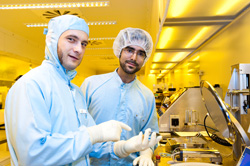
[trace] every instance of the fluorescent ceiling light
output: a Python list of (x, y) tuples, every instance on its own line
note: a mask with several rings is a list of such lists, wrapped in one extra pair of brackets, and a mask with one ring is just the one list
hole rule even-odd
[(180, 52), (176, 54), (171, 60), (172, 61), (180, 61), (184, 59), (187, 55), (187, 53), (185, 52)]
[(165, 69), (161, 70), (157, 70), (151, 69), (150, 72), (150, 74), (165, 74), (170, 70), (163, 70)]
[(151, 67), (153, 69), (157, 68), (157, 65), (156, 64), (152, 64)]
[(153, 70), (161, 69), (162, 71), (171, 69), (177, 64), (175, 63), (171, 63), (173, 62), (159, 64), (156, 62), (157, 63), (153, 62), (152, 61), (151, 68)]
[(188, 56), (191, 52), (192, 51), (188, 51), (180, 49), (175, 49), (177, 50), (165, 50), (165, 52), (163, 52), (164, 50), (161, 52), (157, 50), (154, 54), (153, 58), (153, 62), (179, 62)]
[(150, 74), (159, 74), (160, 72), (160, 70), (150, 70)]
[(223, 5), (218, 11), (216, 14), (217, 15), (222, 15), (229, 11), (230, 9), (234, 7), (236, 3), (241, 2), (238, 0), (231, 0), (229, 1), (225, 1), (225, 3), (223, 3)]
[(165, 74), (158, 74), (157, 77), (161, 77), (165, 76)]
[(164, 68), (166, 69), (170, 69), (172, 68), (177, 64), (170, 63), (166, 65), (165, 66)]
[(167, 45), (173, 35), (173, 31), (174, 29), (169, 27), (168, 28), (164, 28), (161, 36), (159, 42), (159, 47), (157, 48), (161, 49), (166, 48)]
[(189, 69), (187, 73), (190, 74), (196, 74), (197, 70), (193, 69)]
[(196, 57), (191, 61), (198, 61), (200, 57), (201, 56), (198, 56)]
[[(114, 25), (118, 22), (114, 21), (98, 21), (94, 22), (87, 22), (87, 23), (89, 26), (94, 25)], [(28, 27), (46, 27), (49, 25), (46, 23), (26, 23), (25, 25)]]
[(63, 3), (57, 2), (59, 3), (46, 3), (24, 4), (10, 4), (0, 5), (0, 9), (6, 10), (7, 9), (33, 9), (56, 8), (71, 8), (88, 7), (105, 7), (109, 6), (110, 1), (93, 1), (91, 2), (79, 2)]
[(46, 23), (28, 23), (24, 25), (26, 25), (26, 27), (46, 27), (49, 25)]
[(199, 68), (201, 66), (199, 64), (194, 67), (195, 68)]
[(203, 27), (197, 34), (185, 47), (186, 48), (191, 48), (192, 45), (197, 41), (202, 38), (203, 35), (207, 32), (209, 28), (207, 27)]
[(96, 21), (94, 22), (89, 22), (86, 24), (91, 25), (114, 25), (118, 22), (114, 21)]
[(162, 75), (163, 74), (166, 74), (169, 70), (161, 70)]
[(164, 55), (164, 53), (160, 53), (158, 52), (156, 53), (155, 53), (153, 58), (153, 62), (159, 62), (162, 58)]
[(185, 11), (190, 10), (189, 6), (192, 4), (194, 4), (194, 1), (190, 0), (173, 0), (172, 2), (171, 0), (171, 5), (170, 16), (175, 17), (180, 17)]
[(156, 75), (154, 74), (148, 74), (149, 77), (154, 77)]

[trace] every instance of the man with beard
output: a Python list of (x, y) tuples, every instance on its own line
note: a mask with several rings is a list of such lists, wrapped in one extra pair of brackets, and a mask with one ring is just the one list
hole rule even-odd
[[(131, 127), (133, 130), (129, 132), (125, 131), (122, 131), (121, 140), (126, 140), (144, 131), (149, 127), (154, 132), (159, 132), (156, 111), (154, 94), (136, 78), (136, 74), (146, 62), (149, 58), (152, 52), (153, 44), (151, 36), (144, 30), (136, 28), (127, 28), (120, 31), (113, 44), (113, 50), (115, 55), (119, 58), (120, 66), (114, 72), (105, 74), (88, 77), (83, 83), (81, 88), (84, 94), (88, 109), (97, 124), (111, 120), (116, 120), (124, 123)], [(91, 165), (110, 165), (114, 164), (123, 165), (153, 165), (152, 158), (154, 147), (152, 147), (138, 153), (132, 153), (127, 157), (120, 159), (115, 158), (110, 155), (99, 159), (91, 158)], [(113, 143), (109, 141), (111, 148)]]

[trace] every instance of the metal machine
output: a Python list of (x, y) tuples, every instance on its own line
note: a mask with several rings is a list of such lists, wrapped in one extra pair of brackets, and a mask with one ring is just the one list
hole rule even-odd
[[(208, 136), (216, 142), (210, 135), (206, 128), (208, 126), (218, 133), (222, 137), (216, 137), (217, 141), (223, 145), (228, 146), (234, 145), (234, 153), (237, 158), (241, 153), (242, 148), (250, 145), (250, 141), (245, 131), (239, 122), (231, 112), (232, 110), (236, 110), (235, 108), (242, 108), (244, 113), (248, 110), (246, 104), (250, 102), (245, 102), (249, 98), (244, 95), (249, 94), (249, 90), (245, 90), (241, 91), (237, 90), (236, 99), (231, 97), (236, 94), (236, 91), (229, 91), (227, 96), (231, 96), (230, 101), (236, 103), (242, 100), (245, 101), (240, 107), (237, 107), (234, 105), (231, 107), (224, 102), (213, 86), (206, 81), (201, 81), (201, 86), (198, 88), (188, 88), (180, 95), (178, 97), (160, 117), (159, 120), (159, 125), (160, 133), (177, 132), (183, 131), (188, 132), (193, 131), (197, 132), (206, 129)], [(179, 160), (184, 161), (183, 157), (184, 158), (199, 158), (208, 157), (211, 161), (219, 164), (222, 160), (219, 152), (215, 149), (191, 147), (178, 147), (180, 151), (173, 153), (174, 159), (176, 155)], [(245, 79), (249, 83), (249, 76)], [(240, 146), (238, 146), (237, 141), (240, 142)], [(209, 118), (206, 123), (205, 122), (207, 117)], [(177, 144), (172, 145), (176, 148)], [(249, 84), (243, 84), (248, 87)], [(204, 125), (201, 123), (204, 119)], [(183, 145), (187, 144), (185, 141)], [(238, 95), (242, 93), (242, 96)], [(237, 98), (242, 97), (242, 99)]]
[[(202, 100), (201, 92), (199, 87), (195, 87), (197, 88), (185, 88), (176, 92), (176, 94), (173, 94), (172, 100), (170, 96), (169, 107), (165, 110), (160, 112), (164, 112), (163, 113), (159, 118), (159, 131), (162, 133), (167, 133), (173, 131), (197, 131), (204, 130), (204, 127), (202, 126), (203, 120), (207, 113), (206, 107), (205, 106)], [(207, 124), (212, 128), (216, 128), (214, 124), (210, 118), (206, 119), (208, 120)]]
[[(241, 153), (242, 149), (246, 146), (250, 146), (250, 141), (245, 131), (242, 127), (238, 121), (230, 111), (227, 106), (222, 100), (219, 96), (214, 88), (206, 81), (202, 81), (201, 84), (201, 91), (204, 103), (205, 103), (208, 112), (216, 126), (225, 139), (229, 142), (234, 145), (234, 149), (234, 153), (237, 159)], [(235, 144), (234, 144), (235, 142), (236, 140), (240, 142), (240, 146), (239, 147), (237, 143)]]
[[(209, 149), (206, 141), (194, 135), (186, 135), (184, 136), (180, 133), (190, 133), (204, 131), (203, 120), (207, 113), (206, 108), (202, 99), (200, 87), (196, 87), (192, 88), (185, 88), (178, 91), (168, 100), (167, 106), (168, 106), (166, 110), (160, 112), (164, 112), (159, 118), (159, 128), (160, 132), (163, 136), (162, 142), (165, 142), (165, 152), (172, 153), (172, 160), (185, 161), (191, 162), (195, 158), (207, 158), (202, 160), (219, 164), (222, 162), (222, 158), (217, 150), (213, 149), (213, 150)], [(216, 131), (216, 127), (210, 117), (207, 118), (207, 124), (212, 130)], [(178, 135), (172, 135), (173, 132)], [(171, 137), (168, 133), (172, 133)], [(168, 136), (164, 138), (166, 134)]]
[[(228, 86), (228, 90), (226, 95), (224, 101), (230, 105), (230, 111), (234, 116), (243, 128), (242, 130), (247, 131), (249, 130), (249, 124), (250, 114), (248, 110), (249, 109), (250, 101), (250, 95), (249, 91), (250, 87), (250, 76), (249, 78), (250, 72), (250, 64), (236, 64), (231, 67), (231, 71), (232, 73), (230, 82)], [(235, 155), (237, 159), (240, 155), (242, 151), (242, 145), (243, 147), (246, 145), (242, 144), (241, 137), (240, 133), (236, 133), (236, 141), (234, 147)], [(250, 136), (248, 133), (248, 137)]]
[(230, 104), (231, 108), (230, 109), (231, 112), (235, 113), (236, 118), (239, 120), (241, 119), (239, 115), (242, 114), (247, 114), (250, 102), (249, 91), (250, 87), (249, 86), (250, 82), (249, 78), (250, 70), (250, 64), (237, 64), (232, 66), (232, 73), (230, 82), (228, 86), (228, 90), (224, 100), (225, 102)]
[(178, 161), (185, 161), (189, 160), (193, 158), (207, 158), (209, 159), (211, 163), (220, 164), (222, 163), (222, 158), (219, 151), (218, 150), (204, 149), (200, 149), (194, 148), (196, 149), (187, 148), (189, 149), (181, 149), (179, 153), (175, 153), (172, 158)]

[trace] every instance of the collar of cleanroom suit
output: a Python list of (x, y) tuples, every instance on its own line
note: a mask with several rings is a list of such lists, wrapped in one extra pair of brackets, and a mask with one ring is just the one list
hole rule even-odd
[[(155, 99), (153, 94), (151, 90), (144, 85), (136, 78), (131, 82), (127, 84), (123, 82), (118, 74), (116, 69), (114, 72), (98, 75), (91, 76), (85, 79), (81, 87), (87, 103), (88, 110), (93, 118), (97, 124), (107, 121), (112, 120), (116, 120), (124, 123), (130, 126), (134, 130), (128, 131), (123, 130), (121, 134), (121, 140), (127, 140), (132, 137), (138, 135), (140, 131), (145, 132), (146, 128), (151, 128), (152, 132), (159, 132), (158, 122), (157, 117), (155, 105)], [(134, 159), (139, 156), (139, 153), (132, 153), (128, 156), (124, 158), (117, 159), (115, 155), (105, 156), (102, 153), (107, 151), (99, 151), (99, 155), (90, 153), (90, 161), (91, 165), (101, 165), (105, 163), (108, 165), (132, 165)], [(112, 147), (114, 143), (109, 142), (110, 146)], [(97, 156), (103, 156), (105, 157), (95, 157)]]
[(5, 114), (6, 135), (11, 158), (12, 165), (26, 165), (30, 166), (37, 165), (89, 165), (89, 158), (88, 154), (92, 151), (94, 147), (91, 142), (86, 127), (95, 125), (95, 123), (87, 111), (85, 102), (80, 88), (70, 82), (76, 74), (76, 71), (66, 71), (64, 67), (60, 64), (57, 53), (57, 45), (60, 35), (67, 30), (71, 29), (76, 30), (82, 30), (88, 34), (89, 30), (87, 25), (84, 20), (75, 16), (65, 15), (50, 20), (46, 38), (45, 59), (41, 65), (31, 70), (16, 82), (9, 91), (6, 101)]

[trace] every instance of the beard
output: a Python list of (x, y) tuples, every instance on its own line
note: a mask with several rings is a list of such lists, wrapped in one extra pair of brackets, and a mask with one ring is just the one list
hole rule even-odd
[(63, 53), (61, 49), (59, 47), (57, 53), (58, 54), (58, 58), (61, 64), (62, 66), (63, 64), (63, 60), (62, 56), (63, 58)]
[(63, 52), (63, 50), (59, 48), (58, 47), (57, 55), (58, 53), (58, 58), (62, 66), (68, 71), (73, 70), (78, 66), (80, 65), (81, 61), (82, 60), (77, 60), (77, 62), (73, 62), (68, 56), (67, 53)]
[[(130, 74), (134, 74), (140, 70), (142, 68), (140, 68), (138, 63), (135, 62), (137, 61), (130, 60), (126, 60), (123, 64), (119, 59), (120, 63), (120, 66), (123, 70), (125, 73)], [(135, 64), (135, 69), (131, 70), (133, 69), (129, 70), (130, 68), (131, 67), (126, 67), (126, 63), (131, 63)]]

